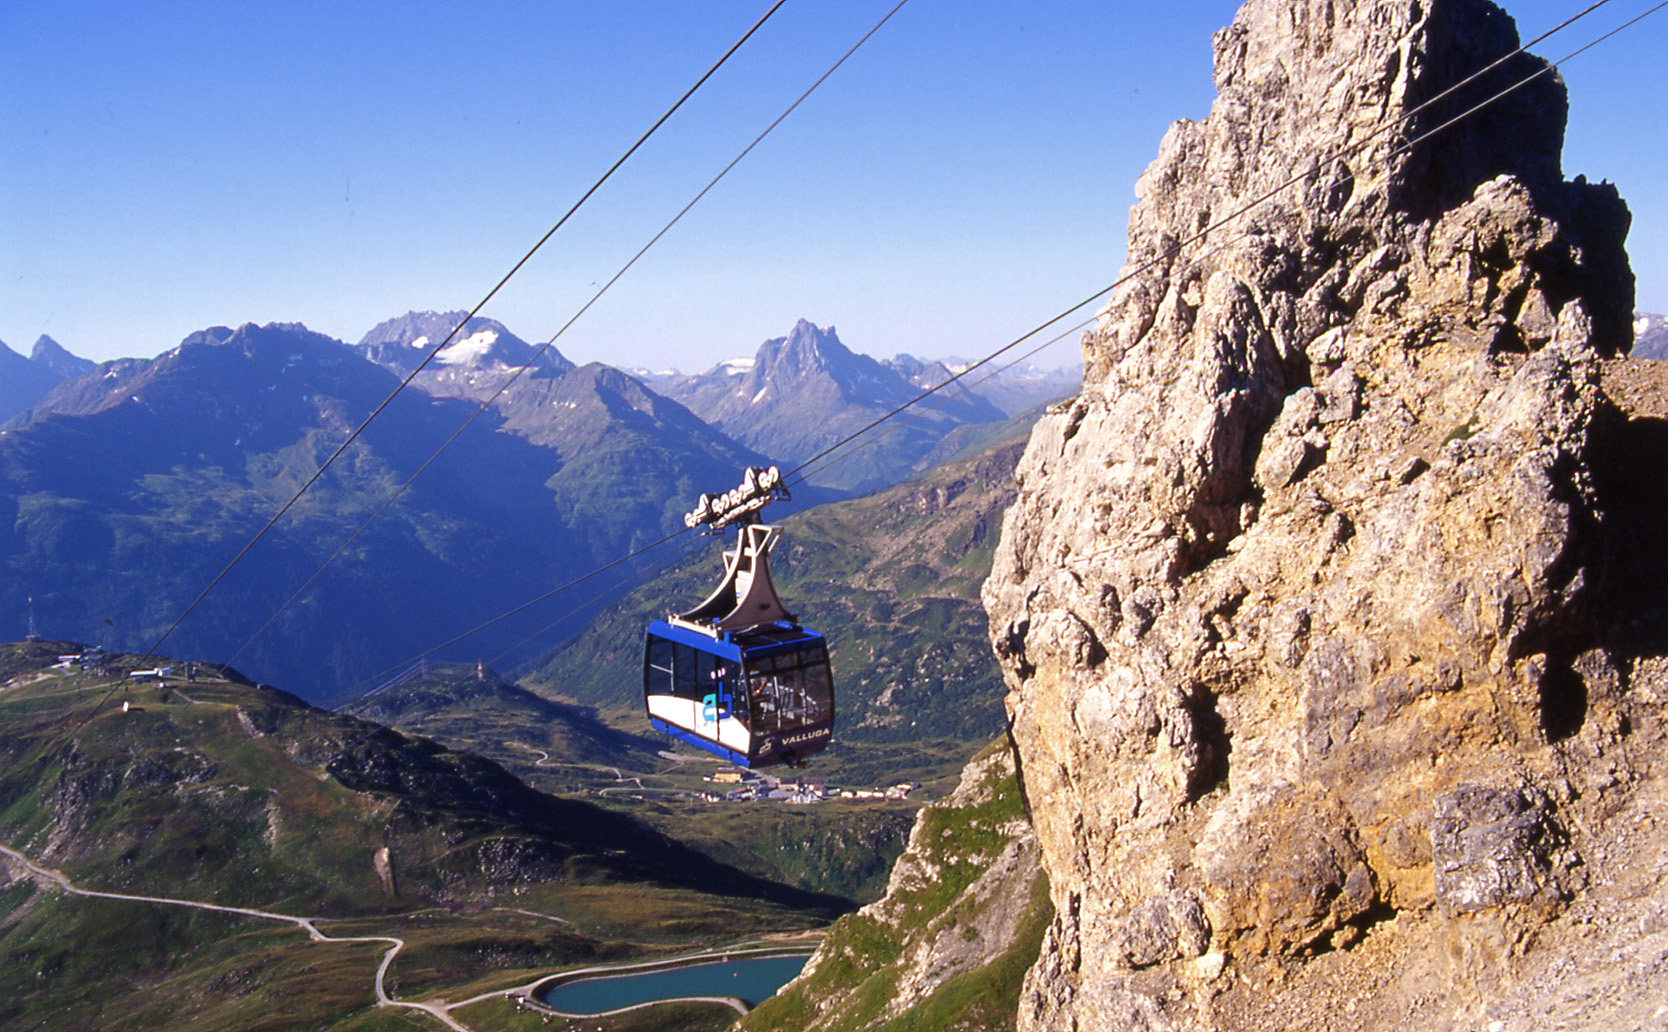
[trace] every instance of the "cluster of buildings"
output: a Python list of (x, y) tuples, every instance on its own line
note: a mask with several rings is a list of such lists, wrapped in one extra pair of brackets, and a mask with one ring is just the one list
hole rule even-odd
[(72, 654), (61, 654), (56, 657), (57, 661), (52, 665), (50, 669), (86, 671), (101, 671), (110, 657), (99, 645), (84, 646), (83, 652)]
[[(835, 799), (905, 799), (920, 786), (918, 782), (906, 782), (883, 788), (850, 789), (827, 786), (818, 779), (803, 777), (780, 778), (756, 771), (738, 768), (721, 768), (705, 779), (715, 785), (715, 790), (700, 794), (707, 801), (740, 801), (773, 800), (795, 803), (812, 803)], [(734, 786), (720, 792), (716, 786)]]

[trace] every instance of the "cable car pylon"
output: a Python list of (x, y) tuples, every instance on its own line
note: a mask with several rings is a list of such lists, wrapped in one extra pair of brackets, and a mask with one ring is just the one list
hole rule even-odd
[(694, 609), (649, 623), (643, 662), (645, 706), (652, 727), (745, 768), (800, 763), (829, 745), (834, 725), (833, 685), (825, 638), (799, 623), (778, 596), (770, 575), (769, 554), (782, 535), (779, 527), (762, 524), (760, 512), (770, 502), (790, 498), (778, 467), (748, 469), (740, 486), (720, 496), (702, 495), (696, 508), (685, 516), (686, 526), (717, 534), (732, 526), (739, 528), (736, 548), (725, 553), (724, 575), (718, 587)]

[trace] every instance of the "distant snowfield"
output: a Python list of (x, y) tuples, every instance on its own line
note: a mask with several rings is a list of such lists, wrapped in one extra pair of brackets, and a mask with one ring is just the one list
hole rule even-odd
[(441, 364), (455, 366), (477, 366), (498, 340), (498, 332), (491, 329), (484, 329), (471, 336), (449, 346), (439, 352), (435, 359)]

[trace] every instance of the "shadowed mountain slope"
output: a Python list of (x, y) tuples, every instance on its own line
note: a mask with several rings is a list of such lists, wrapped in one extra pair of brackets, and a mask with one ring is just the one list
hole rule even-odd
[(42, 399), (62, 380), (84, 374), (93, 368), (94, 363), (71, 354), (55, 341), (43, 335), (37, 341), (29, 357), (24, 357), (0, 342), (0, 426)]
[[(130, 648), (147, 647), (394, 387), (396, 378), (346, 345), (292, 324), (203, 330), (154, 360), (111, 363), (57, 387), (0, 440), (0, 630), (21, 638), (29, 594), (44, 632)], [(315, 699), (354, 684), (680, 526), (687, 500), (732, 480), (755, 456), (621, 373), (595, 366), (563, 373), (546, 370), (475, 422), (238, 661), (248, 669)], [(174, 642), (192, 653), (227, 658), (477, 409), (471, 401), (404, 391), (181, 626)], [(460, 647), (451, 658), (491, 657), (531, 634), (548, 644), (578, 628), (584, 609), (573, 600), (559, 599)]]

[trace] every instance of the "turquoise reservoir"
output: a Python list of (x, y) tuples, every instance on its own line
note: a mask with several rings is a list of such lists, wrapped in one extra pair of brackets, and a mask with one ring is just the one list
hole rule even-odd
[(801, 971), (809, 958), (809, 954), (708, 962), (679, 967), (614, 975), (594, 975), (561, 984), (541, 995), (541, 1002), (566, 1014), (593, 1015), (652, 1002), (688, 997), (736, 997), (755, 1007)]

